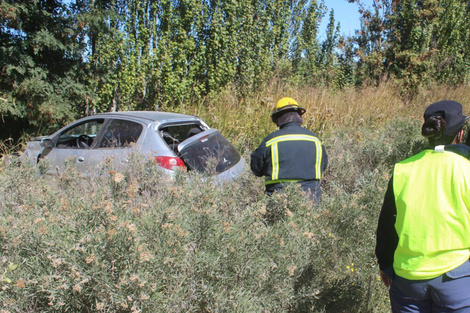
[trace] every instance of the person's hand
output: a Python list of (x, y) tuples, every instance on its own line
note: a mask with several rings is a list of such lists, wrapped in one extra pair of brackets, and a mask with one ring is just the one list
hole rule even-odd
[(384, 284), (387, 288), (391, 286), (392, 281), (384, 271), (380, 270), (380, 277)]

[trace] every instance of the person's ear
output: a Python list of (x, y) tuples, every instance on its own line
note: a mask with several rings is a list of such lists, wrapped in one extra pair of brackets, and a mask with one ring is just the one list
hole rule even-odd
[(457, 133), (456, 142), (457, 143), (459, 144), (463, 142), (463, 140), (464, 130), (462, 129)]

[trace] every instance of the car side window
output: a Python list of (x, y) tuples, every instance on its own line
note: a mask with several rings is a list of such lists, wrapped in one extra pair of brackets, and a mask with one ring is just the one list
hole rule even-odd
[(85, 149), (90, 148), (94, 141), (101, 127), (104, 122), (104, 119), (97, 119), (99, 120), (94, 120), (83, 123), (76, 126), (67, 130), (61, 134), (58, 140), (56, 147), (59, 148), (74, 148)]
[(135, 143), (138, 139), (142, 132), (143, 128), (141, 124), (134, 122), (123, 120), (116, 119), (111, 121), (106, 130), (101, 140), (99, 147), (102, 148), (107, 148), (128, 147)]

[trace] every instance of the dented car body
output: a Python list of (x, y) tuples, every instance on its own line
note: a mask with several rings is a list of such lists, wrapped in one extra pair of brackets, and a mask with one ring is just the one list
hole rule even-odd
[(236, 149), (215, 129), (210, 128), (205, 122), (195, 116), (174, 113), (150, 111), (131, 111), (98, 114), (80, 119), (64, 127), (51, 135), (37, 137), (28, 143), (25, 151), (21, 158), (36, 163), (47, 160), (49, 173), (63, 170), (65, 162), (72, 162), (80, 172), (89, 173), (94, 171), (106, 161), (118, 169), (127, 164), (131, 154), (136, 153), (152, 158), (163, 172), (172, 175), (176, 169), (192, 170), (201, 173), (206, 173), (225, 181), (235, 178), (244, 170), (245, 162)]

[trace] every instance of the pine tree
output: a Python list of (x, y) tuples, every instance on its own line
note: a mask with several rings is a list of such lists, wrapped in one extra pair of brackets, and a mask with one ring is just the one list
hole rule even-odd
[(66, 7), (60, 2), (53, 0), (4, 0), (0, 5), (0, 66), (1, 70), (0, 81), (0, 113), (8, 118), (27, 125), (54, 129), (63, 122), (73, 118), (75, 104), (85, 101), (87, 93), (82, 60), (83, 52), (76, 36), (77, 33)]

